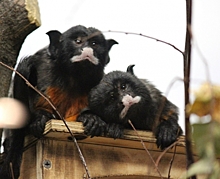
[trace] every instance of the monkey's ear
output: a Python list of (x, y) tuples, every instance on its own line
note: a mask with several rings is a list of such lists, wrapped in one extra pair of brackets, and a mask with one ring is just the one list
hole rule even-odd
[(118, 42), (112, 39), (108, 39), (107, 42), (107, 50), (109, 51), (114, 44), (118, 44)]
[(57, 30), (53, 30), (46, 33), (49, 37), (50, 41), (50, 43), (48, 49), (48, 53), (51, 58), (54, 59), (55, 59), (57, 55), (57, 51), (59, 47), (60, 42), (60, 38), (62, 34), (58, 31)]
[(130, 64), (127, 68), (127, 73), (129, 73), (133, 75), (134, 75), (133, 67), (135, 66), (133, 63), (131, 66)]
[[(114, 44), (118, 44), (118, 42), (112, 39), (108, 39), (107, 42), (107, 51), (109, 52), (111, 48)], [(109, 63), (110, 59), (110, 58), (108, 55), (105, 62), (105, 65)]]

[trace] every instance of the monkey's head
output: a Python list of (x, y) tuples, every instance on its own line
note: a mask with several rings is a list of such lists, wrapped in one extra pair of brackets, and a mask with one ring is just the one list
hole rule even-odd
[(58, 31), (51, 31), (47, 32), (48, 37), (49, 35), (50, 40), (50, 44), (48, 50), (49, 56), (50, 54), (51, 59), (64, 61), (68, 59), (69, 59), (71, 63), (75, 63), (83, 61), (88, 61), (95, 65), (101, 64), (100, 65), (104, 66), (108, 63), (110, 59), (108, 54), (111, 48), (114, 44), (119, 44), (115, 40), (111, 39), (106, 40), (103, 34), (97, 29), (91, 27), (87, 28), (83, 26), (79, 25), (71, 28), (62, 34)]
[(129, 73), (119, 71), (115, 71), (107, 74), (103, 78), (99, 84), (91, 90), (89, 97), (89, 108), (98, 115), (106, 122), (112, 122), (124, 124), (127, 123), (128, 119), (132, 121), (139, 120), (146, 120), (146, 116), (151, 112), (152, 106), (152, 100), (146, 87), (137, 77)]
[[(94, 28), (87, 28), (83, 26), (79, 25), (71, 28), (62, 34), (58, 31), (50, 31), (46, 34), (50, 37), (50, 42), (48, 50), (49, 57), (58, 69), (60, 71), (65, 75), (72, 76), (77, 76), (83, 85), (87, 84), (92, 87), (97, 84), (101, 79), (103, 75), (104, 68), (107, 63), (109, 63), (110, 58), (109, 57), (109, 52), (112, 46), (118, 43), (112, 39), (106, 40), (103, 34), (98, 30)], [(91, 83), (91, 85), (88, 84)]]

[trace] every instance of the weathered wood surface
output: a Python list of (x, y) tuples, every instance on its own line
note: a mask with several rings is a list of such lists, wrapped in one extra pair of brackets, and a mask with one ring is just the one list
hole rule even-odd
[[(111, 138), (103, 137), (93, 137), (95, 138), (86, 137), (83, 132), (83, 127), (81, 123), (75, 122), (67, 122), (68, 125), (73, 133), (77, 138), (81, 138), (78, 142), (88, 166), (89, 172), (92, 178), (118, 179), (129, 178), (137, 178), (144, 179), (142, 178), (155, 179), (160, 178), (158, 173), (155, 168), (155, 166), (141, 144), (138, 136), (137, 138), (135, 131), (130, 130), (126, 130), (124, 138), (115, 140)], [(30, 137), (26, 138), (26, 150), (24, 154), (20, 179), (32, 178), (41, 179), (52, 179), (56, 178), (61, 179), (85, 179), (86, 173), (81, 161), (77, 150), (74, 143), (70, 140), (70, 136), (62, 121), (56, 120), (52, 120), (47, 123), (45, 131), (45, 137), (39, 140)], [(177, 179), (185, 172), (186, 164), (186, 160), (184, 142), (179, 142), (176, 148), (176, 151), (170, 175), (172, 179)], [(138, 131), (140, 137), (144, 142), (155, 162), (162, 152), (156, 146), (154, 137), (151, 132)], [(172, 160), (174, 148), (168, 151), (161, 159), (159, 163), (159, 169), (163, 177), (167, 178), (170, 162)], [(182, 135), (181, 139), (185, 139)], [(200, 179), (204, 177), (199, 177)]]
[[(160, 151), (157, 147), (155, 143), (156, 140), (151, 131), (142, 131), (138, 130), (138, 137), (135, 131), (131, 130), (125, 130), (123, 139), (116, 139), (104, 137), (94, 137), (92, 138), (88, 137), (84, 134), (84, 130), (83, 126), (81, 122), (67, 122), (68, 125), (71, 130), (71, 131), (78, 140), (79, 138), (78, 142), (88, 143), (92, 144), (103, 145), (111, 146), (124, 147), (138, 149), (143, 149), (143, 147), (140, 141), (141, 138), (145, 143), (145, 145), (149, 148), (147, 149), (153, 150)], [(46, 125), (44, 133), (46, 139), (47, 138), (57, 140), (71, 141), (71, 136), (63, 122), (60, 120), (50, 120)], [(185, 147), (184, 149), (185, 143), (180, 141), (177, 145), (176, 153), (181, 153), (185, 154)], [(28, 148), (29, 146), (34, 144), (37, 140), (36, 138), (29, 136), (26, 140), (25, 148)], [(184, 140), (184, 136), (181, 136), (180, 139)], [(168, 151), (169, 152), (173, 152), (173, 149)]]
[[(15, 1), (7, 0), (1, 0), (0, 3), (0, 61), (12, 67), (14, 67), (21, 47), (27, 35), (40, 26), (40, 14), (37, 0), (13, 0)], [(8, 94), (10, 83), (12, 73), (13, 72), (0, 65), (0, 97), (6, 97)]]

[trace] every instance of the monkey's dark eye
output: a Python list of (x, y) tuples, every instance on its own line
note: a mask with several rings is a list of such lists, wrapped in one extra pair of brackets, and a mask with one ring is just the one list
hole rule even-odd
[(91, 44), (92, 46), (96, 46), (97, 43), (94, 41), (92, 41)]
[(81, 44), (82, 42), (83, 41), (79, 38), (78, 38), (74, 40), (76, 44)]
[(126, 89), (126, 84), (122, 84), (121, 87), (122, 90)]

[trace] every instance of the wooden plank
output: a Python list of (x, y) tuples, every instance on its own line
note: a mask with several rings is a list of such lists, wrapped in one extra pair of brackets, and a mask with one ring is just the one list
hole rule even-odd
[[(84, 128), (81, 122), (66, 122), (69, 127), (71, 131), (78, 140), (78, 142), (89, 143), (100, 145), (114, 146), (132, 148), (143, 149), (143, 147), (140, 142), (141, 138), (149, 148), (151, 150), (161, 151), (156, 147), (155, 142), (156, 140), (152, 133), (153, 132), (146, 131), (142, 131), (138, 130), (138, 137), (135, 131), (131, 130), (125, 130), (124, 133), (124, 137), (120, 139), (116, 139), (105, 137), (95, 137), (91, 138), (86, 136), (84, 133)], [(58, 120), (51, 120), (47, 122), (44, 133), (45, 137), (52, 138), (52, 139), (70, 141), (71, 137), (66, 127), (63, 122), (64, 121)], [(185, 153), (185, 143), (180, 141), (177, 145), (177, 153)], [(30, 136), (26, 140), (25, 144), (27, 148), (30, 145), (34, 145), (32, 144), (36, 142), (36, 139)], [(184, 136), (180, 136), (180, 140), (181, 138), (184, 142)], [(170, 150), (171, 153), (174, 150)]]
[[(154, 137), (151, 132), (143, 131), (137, 131), (139, 136), (138, 138), (134, 130), (125, 130), (123, 138), (115, 140), (111, 138), (101, 136), (92, 138), (85, 136), (82, 124), (78, 122), (67, 122), (70, 129), (77, 139), (79, 145), (84, 157), (92, 179), (99, 178), (111, 179), (136, 178), (144, 179), (143, 178), (155, 179), (160, 178), (158, 173), (155, 169), (155, 166), (144, 149), (140, 142), (140, 138), (143, 140), (153, 159), (155, 160), (160, 156), (161, 152), (156, 146)], [(46, 125), (44, 134), (46, 135), (42, 139), (38, 140), (30, 136), (26, 137), (25, 146), (26, 144), (26, 150), (24, 154), (20, 179), (32, 178), (43, 179), (52, 179), (56, 178), (63, 179), (81, 179), (85, 178), (86, 174), (75, 145), (71, 139), (68, 131), (62, 121), (58, 120), (50, 120)], [(176, 148), (176, 152), (170, 175), (174, 179), (179, 178), (185, 171), (186, 165), (185, 146), (184, 142), (179, 142)], [(163, 177), (167, 178), (170, 162), (173, 157), (174, 148), (168, 151), (161, 159), (159, 165), (159, 169)], [(45, 161), (49, 161), (49, 165), (45, 166)], [(201, 176), (197, 179), (201, 179), (206, 178)], [(184, 136), (179, 137), (184, 141)]]
[[(157, 147), (155, 143), (156, 140), (152, 133), (153, 132), (146, 131), (142, 131), (138, 130), (138, 137), (135, 131), (131, 130), (125, 130), (124, 133), (124, 137), (120, 139), (116, 139), (100, 136), (102, 137), (92, 137), (94, 138), (89, 137), (84, 134), (84, 129), (82, 123), (78, 122), (66, 122), (69, 127), (71, 131), (78, 140), (78, 142), (95, 144), (100, 145), (115, 146), (129, 148), (143, 149), (143, 147), (141, 143), (140, 144), (140, 139), (142, 139), (147, 147), (149, 148), (147, 149), (153, 150), (160, 151)], [(58, 140), (63, 140), (67, 141), (71, 140), (71, 136), (63, 122), (60, 120), (51, 120), (47, 122), (44, 133), (45, 137)], [(25, 141), (25, 150), (36, 143), (38, 139), (37, 139), (32, 136), (28, 136)], [(180, 141), (177, 145), (176, 153), (185, 153), (185, 143)], [(184, 141), (184, 136), (180, 136), (180, 140)], [(173, 149), (172, 149), (167, 152), (173, 152)]]
[[(146, 152), (143, 150), (132, 149), (126, 148), (105, 146), (92, 144), (86, 144), (80, 143), (79, 145), (85, 158), (90, 174), (94, 178), (108, 176), (126, 176), (133, 175), (145, 177), (148, 176), (155, 177), (159, 176), (155, 169), (153, 164)], [(72, 142), (61, 141), (46, 139), (43, 141), (44, 149), (43, 156), (43, 160), (47, 159), (51, 161), (52, 166), (49, 170), (44, 168), (44, 179), (55, 179), (58, 175), (60, 179), (64, 178), (66, 179), (70, 179), (74, 178), (79, 179), (85, 175), (85, 171), (76, 149)], [(179, 155), (175, 157), (173, 165), (171, 174), (171, 178), (176, 178), (180, 176), (183, 172), (185, 168), (185, 155)], [(168, 153), (170, 154), (165, 154), (160, 163), (159, 168), (162, 175), (166, 178), (168, 171), (169, 167), (169, 163), (172, 158), (172, 154)], [(151, 155), (155, 160), (157, 158), (160, 152), (151, 151)]]

